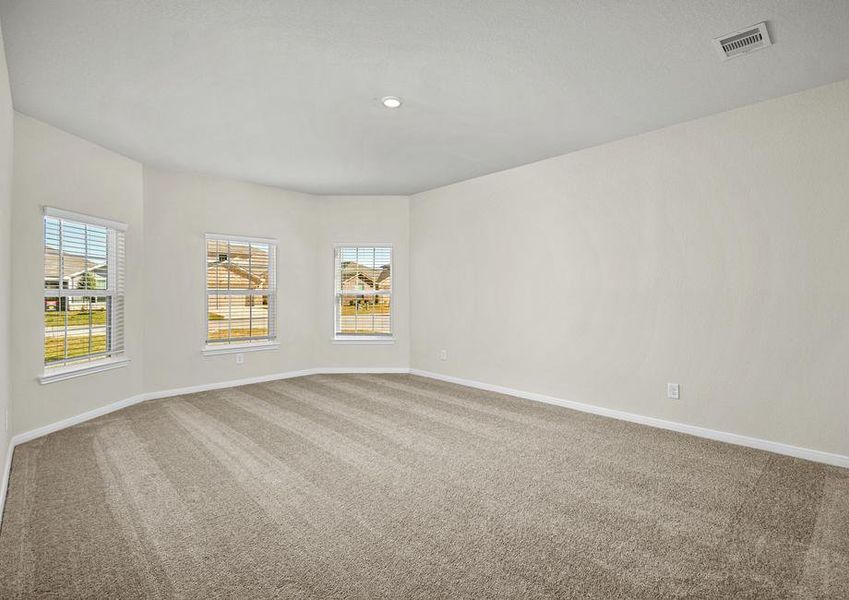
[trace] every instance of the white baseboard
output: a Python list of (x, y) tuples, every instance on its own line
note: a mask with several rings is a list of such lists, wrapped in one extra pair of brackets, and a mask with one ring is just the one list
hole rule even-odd
[(25, 432), (13, 436), (11, 443), (12, 447), (22, 444), (49, 434), (95, 418), (121, 409), (143, 401), (147, 399), (144, 394), (139, 394), (86, 412)]
[(141, 395), (143, 400), (157, 399), (227, 388), (279, 380), (310, 375), (323, 374), (346, 374), (369, 373), (373, 374), (388, 373), (410, 373), (410, 368), (392, 367), (349, 367), (327, 367), (323, 368), (312, 368), (249, 378), (186, 387), (145, 393)]
[(364, 367), (342, 368), (330, 367), (332, 368), (324, 368), (314, 369), (314, 374), (409, 374), (411, 369), (404, 367), (396, 367), (380, 368)]
[(302, 370), (292, 371), (248, 378), (185, 387), (149, 392), (141, 394), (142, 400), (152, 400), (201, 392), (266, 382), (291, 378), (321, 373), (320, 369), (304, 369)]
[(842, 455), (731, 433), (715, 430), (693, 425), (660, 419), (563, 399), (543, 394), (520, 390), (417, 369), (410, 369), (412, 374), (466, 386), (560, 406), (584, 412), (692, 435), (699, 437), (762, 450), (840, 467), (849, 468), (849, 456)]
[(409, 369), (405, 367), (354, 367), (350, 368), (340, 367), (328, 367), (324, 368), (313, 368), (220, 382), (163, 390), (142, 393), (35, 429), (12, 436), (11, 443), (12, 447), (19, 445), (46, 435), (144, 401), (171, 397), (201, 392), (279, 380), (310, 375), (323, 374), (367, 373), (410, 373)]
[(849, 456), (830, 453), (697, 426), (660, 419), (563, 399), (538, 393), (525, 391), (432, 372), (401, 367), (374, 368), (366, 367), (329, 367), (306, 369), (256, 377), (144, 393), (47, 425), (13, 436), (10, 441), (0, 485), (0, 523), (2, 518), (11, 467), (13, 450), (16, 446), (49, 434), (144, 401), (232, 387), (318, 374), (371, 373), (407, 373), (516, 397), (560, 406), (584, 412), (688, 434), (696, 436), (845, 468), (849, 468)]
[(12, 456), (14, 449), (14, 445), (13, 440), (10, 439), (8, 445), (7, 451), (4, 462), (2, 477), (2, 481), (0, 481), (0, 524), (2, 524), (3, 515), (5, 506), (5, 502), (10, 476), (12, 460)]

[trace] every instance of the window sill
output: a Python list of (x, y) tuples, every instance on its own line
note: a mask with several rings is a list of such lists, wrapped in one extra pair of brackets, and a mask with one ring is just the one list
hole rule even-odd
[(269, 342), (267, 343), (231, 344), (218, 346), (214, 345), (213, 346), (207, 345), (202, 350), (203, 356), (210, 356), (259, 351), (274, 350), (279, 349), (279, 342)]
[(96, 373), (128, 366), (130, 359), (121, 357), (119, 358), (111, 358), (95, 362), (59, 368), (51, 369), (39, 377), (39, 381), (43, 385)]
[(395, 344), (395, 338), (391, 336), (335, 336), (332, 340), (332, 344), (364, 344), (368, 345)]

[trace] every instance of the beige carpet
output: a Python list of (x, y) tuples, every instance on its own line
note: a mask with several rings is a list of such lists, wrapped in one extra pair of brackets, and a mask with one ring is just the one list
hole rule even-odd
[(307, 377), (143, 403), (17, 447), (0, 541), (0, 598), (476, 598), (849, 598), (849, 471), (406, 375), (344, 375)]

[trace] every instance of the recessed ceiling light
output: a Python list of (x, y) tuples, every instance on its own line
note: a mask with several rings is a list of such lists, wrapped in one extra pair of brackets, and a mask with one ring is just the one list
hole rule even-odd
[(381, 99), (381, 103), (382, 103), (384, 107), (388, 108), (393, 109), (399, 108), (402, 104), (401, 99), (395, 96), (386, 96)]

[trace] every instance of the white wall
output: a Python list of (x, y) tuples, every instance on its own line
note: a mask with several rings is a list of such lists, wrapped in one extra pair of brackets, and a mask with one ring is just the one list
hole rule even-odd
[[(842, 82), (420, 194), (411, 203), (413, 367), (586, 403), (842, 454), (849, 455), (849, 126), (849, 82)], [(682, 400), (666, 400), (666, 381), (681, 383)], [(440, 348), (448, 350), (448, 361), (437, 359)]]
[[(409, 330), (409, 284), (410, 278), (409, 255), (409, 199), (404, 196), (329, 196), (318, 199), (318, 225), (315, 238), (317, 286), (316, 312), (315, 367), (354, 368), (374, 367), (381, 368), (409, 368), (410, 337)], [(334, 244), (390, 244), (393, 248), (393, 287), (392, 302), (393, 344), (342, 344), (333, 342), (334, 326)]]
[[(142, 391), (143, 257), (142, 166), (136, 162), (24, 115), (15, 114), (13, 203), (12, 212), (12, 244), (14, 251), (12, 278), (12, 337), (15, 343), (12, 358), (12, 420), (15, 433), (26, 431), (130, 397)], [(127, 266), (125, 340), (130, 363), (127, 367), (46, 385), (39, 384), (38, 377), (43, 371), (43, 266), (44, 262), (42, 206), (49, 206), (124, 222), (129, 225), (126, 237)]]
[[(12, 303), (15, 352), (12, 358), (13, 432), (23, 432), (138, 394), (318, 367), (413, 367), (656, 417), (849, 455), (849, 390), (846, 256), (849, 249), (849, 176), (843, 162), (849, 154), (848, 81), (421, 194), (415, 197), (317, 197), (217, 178), (149, 168), (23, 115), (15, 115)], [(42, 271), (41, 205), (54, 206), (128, 222), (127, 344), (130, 367), (44, 386), (36, 380), (42, 369), (41, 320)], [(242, 366), (232, 356), (203, 357), (203, 234), (207, 231), (278, 238), (280, 350), (248, 353)], [(332, 345), (332, 245), (337, 242), (392, 243), (395, 248), (395, 344), (366, 346)], [(664, 398), (666, 381), (682, 383), (683, 398), (675, 403)], [(0, 228), (2, 220), (2, 153), (0, 149)], [(448, 361), (436, 357), (444, 347)]]
[[(409, 214), (407, 197), (320, 197), (213, 177), (145, 167), (144, 219), (145, 227), (145, 391), (153, 392), (263, 376), (317, 367), (409, 367), (409, 279), (408, 264)], [(205, 339), (204, 234), (208, 232), (278, 239), (278, 349), (246, 353), (243, 365), (236, 364), (234, 355), (204, 356), (200, 353)], [(395, 313), (396, 342), (391, 345), (333, 345), (333, 244), (337, 242), (375, 242), (395, 245)]]
[[(407, 197), (319, 197), (215, 177), (150, 168), (23, 115), (16, 115), (16, 162), (13, 215), (15, 262), (13, 277), (16, 351), (13, 366), (15, 433), (26, 431), (140, 394), (270, 375), (316, 367), (409, 367), (409, 203)], [(131, 360), (130, 367), (45, 385), (37, 381), (43, 370), (40, 305), (43, 264), (41, 206), (46, 205), (127, 222), (127, 353)], [(278, 349), (246, 353), (244, 364), (237, 365), (233, 355), (203, 356), (201, 350), (205, 341), (204, 234), (208, 232), (278, 239)], [(395, 344), (344, 346), (331, 343), (333, 320), (333, 242), (386, 242), (395, 246)]]
[[(0, 31), (0, 281), (11, 282), (12, 258), (11, 230), (13, 147), (13, 111), (2, 35)], [(10, 333), (11, 323), (11, 289), (9, 285), (0, 285), (0, 465), (5, 464), (10, 429), (9, 414), (11, 387), (10, 381), (11, 339)], [(0, 484), (0, 509), (2, 509), (4, 489)]]
[[(174, 172), (145, 167), (145, 229), (147, 233), (144, 251), (146, 263), (145, 328), (145, 391), (157, 391), (260, 376), (313, 367), (313, 349), (316, 302), (315, 255), (316, 199), (308, 195), (214, 177)], [(201, 351), (206, 338), (204, 233), (214, 233), (273, 238), (278, 240), (278, 324), (279, 349), (246, 353), (244, 365), (236, 365), (234, 355), (202, 356)]]

